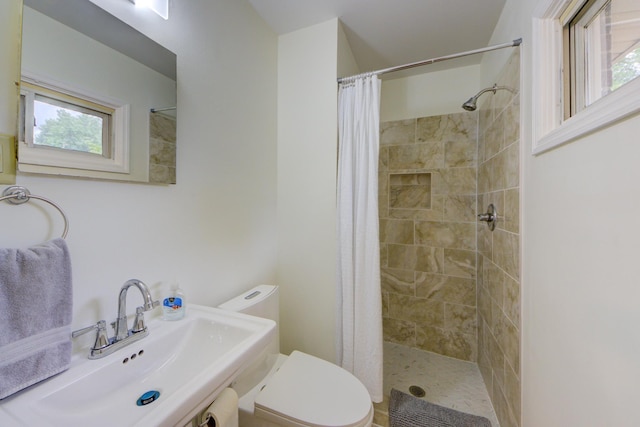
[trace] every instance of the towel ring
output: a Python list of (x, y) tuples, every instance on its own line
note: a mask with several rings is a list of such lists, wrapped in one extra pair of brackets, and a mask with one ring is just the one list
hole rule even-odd
[(58, 210), (64, 219), (64, 229), (61, 237), (65, 239), (67, 235), (69, 226), (69, 222), (67, 217), (63, 210), (54, 202), (44, 197), (30, 194), (29, 190), (27, 188), (20, 186), (12, 186), (5, 189), (0, 197), (0, 201), (6, 201), (12, 204), (22, 204), (26, 202), (31, 198), (43, 201), (49, 204)]

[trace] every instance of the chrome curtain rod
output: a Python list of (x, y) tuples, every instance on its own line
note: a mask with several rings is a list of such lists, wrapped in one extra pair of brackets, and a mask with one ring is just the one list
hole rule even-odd
[(469, 51), (449, 55), (426, 60), (420, 61), (398, 66), (391, 67), (374, 71), (346, 77), (338, 78), (338, 83), (349, 82), (354, 80), (359, 77), (370, 75), (379, 75), (412, 68), (425, 65), (429, 65), (438, 62), (486, 52), (511, 47), (517, 47), (523, 42), (521, 37), (510, 42)]
[(160, 109), (151, 108), (150, 111), (152, 113), (160, 112), (170, 110), (175, 110), (178, 108), (176, 107), (166, 107), (164, 108), (158, 108)]

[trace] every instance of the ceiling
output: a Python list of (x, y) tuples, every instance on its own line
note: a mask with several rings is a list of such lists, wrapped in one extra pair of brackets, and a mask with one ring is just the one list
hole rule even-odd
[[(255, 9), (277, 34), (284, 34), (338, 17), (341, 21), (358, 66), (362, 72), (380, 69), (476, 49), (487, 46), (506, 0), (249, 0)], [(474, 55), (466, 58), (430, 66), (432, 70), (479, 63), (482, 55)]]

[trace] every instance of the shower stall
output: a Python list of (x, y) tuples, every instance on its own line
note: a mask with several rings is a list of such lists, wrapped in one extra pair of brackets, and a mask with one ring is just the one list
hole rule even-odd
[[(495, 426), (520, 426), (520, 337), (519, 160), (520, 156), (519, 125), (519, 48), (516, 48), (496, 78), (494, 86), (481, 90), (454, 113), (382, 122), (380, 128), (379, 185), (379, 210), (385, 370), (384, 387), (387, 397), (392, 387), (416, 395), (424, 394), (428, 401), (488, 417)], [(478, 221), (478, 215), (487, 213), (489, 204), (495, 211), (497, 220), (493, 230), (484, 222)], [(376, 425), (388, 425), (384, 403), (376, 406)]]

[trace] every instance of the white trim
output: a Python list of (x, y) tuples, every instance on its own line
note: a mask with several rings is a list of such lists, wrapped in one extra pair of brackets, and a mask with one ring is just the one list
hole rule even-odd
[(84, 99), (89, 101), (107, 106), (115, 109), (120, 105), (124, 105), (126, 102), (116, 98), (105, 95), (83, 87), (74, 86), (62, 81), (56, 79), (46, 74), (34, 72), (30, 70), (23, 69), (21, 73), (21, 79), (26, 82), (44, 87)]
[(570, 2), (569, 0), (544, 0), (535, 11), (533, 19), (533, 61), (534, 65), (533, 76), (533, 133), (532, 154), (537, 155), (564, 144), (573, 141), (582, 136), (614, 123), (640, 111), (640, 78), (632, 81), (588, 106), (567, 120), (563, 120), (562, 81), (562, 26), (559, 19), (563, 11)]
[[(25, 135), (25, 141), (20, 141), (18, 145), (18, 165), (24, 170), (23, 166), (45, 166), (60, 168), (59, 173), (66, 175), (74, 173), (64, 173), (64, 169), (78, 169), (90, 171), (105, 172), (124, 174), (130, 174), (130, 160), (129, 156), (130, 140), (130, 105), (114, 98), (95, 94), (83, 89), (76, 88), (48, 77), (31, 72), (25, 71), (22, 76), (23, 81), (112, 108), (114, 112), (112, 116), (113, 124), (113, 154), (108, 157), (101, 157), (85, 153), (32, 147), (26, 142), (30, 139)], [(31, 103), (27, 102), (27, 110)], [(25, 133), (30, 132), (26, 128)]]

